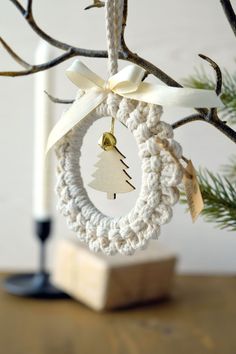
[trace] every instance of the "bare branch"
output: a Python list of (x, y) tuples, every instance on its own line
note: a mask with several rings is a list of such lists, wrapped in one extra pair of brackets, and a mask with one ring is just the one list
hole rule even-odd
[(210, 58), (205, 55), (201, 54), (199, 54), (199, 58), (200, 57), (208, 62), (212, 66), (215, 71), (216, 75), (216, 86), (215, 91), (218, 96), (220, 95), (222, 88), (222, 74), (219, 66)]
[[(208, 115), (202, 114), (194, 114), (179, 120), (172, 125), (173, 129), (175, 129), (191, 122), (196, 121), (203, 121), (208, 123), (212, 125), (219, 130), (234, 142), (236, 143), (236, 132), (231, 128), (226, 125), (226, 122), (220, 120), (219, 116), (218, 118), (217, 108), (212, 108), (208, 111)], [(217, 82), (216, 83), (216, 88), (215, 90), (217, 95), (221, 94), (222, 82), (222, 75), (221, 71), (219, 67), (213, 60), (206, 56), (202, 54), (199, 54), (200, 57), (210, 63), (211, 67), (212, 66), (216, 73)]]
[(204, 117), (199, 114), (193, 114), (191, 115), (186, 117), (179, 120), (172, 124), (172, 128), (175, 129), (180, 127), (188, 123), (195, 121), (206, 121)]
[(14, 0), (10, 0), (17, 8), (21, 13), (24, 17), (26, 12), (23, 6), (18, 2), (20, 1)]
[(67, 104), (71, 104), (75, 101), (74, 100), (64, 99), (60, 99), (53, 96), (46, 91), (44, 91), (44, 92), (53, 103)]
[[(124, 0), (124, 5), (122, 26), (121, 43), (121, 50), (119, 53), (119, 59), (127, 60), (143, 67), (148, 73), (152, 74), (159, 79), (165, 83), (170, 86), (178, 87), (182, 87), (178, 82), (173, 79), (156, 66), (144, 59), (140, 57), (136, 54), (130, 51), (125, 42), (124, 38), (124, 34), (127, 20), (128, 8), (128, 0)], [(107, 56), (107, 51), (101, 50), (92, 50), (75, 47), (62, 42), (58, 41), (51, 37), (40, 29), (35, 22), (31, 11), (26, 17), (27, 12), (17, 0), (10, 0), (20, 11), (24, 16), (31, 27), (38, 35), (52, 45), (57, 47), (63, 50), (70, 50), (74, 52), (74, 55), (89, 57), (106, 58)], [(207, 115), (208, 112), (206, 110), (199, 113)], [(46, 65), (45, 69), (47, 69), (51, 66)], [(30, 8), (32, 10), (32, 0)], [(44, 69), (40, 66), (40, 71)], [(25, 75), (31, 74), (27, 72)], [(32, 71), (33, 74), (37, 71)], [(67, 60), (66, 56), (64, 60)], [(24, 75), (22, 72), (21, 75)]]
[[(213, 68), (215, 72), (216, 76), (216, 86), (215, 91), (218, 97), (220, 95), (222, 88), (222, 74), (220, 69), (218, 65), (210, 58), (205, 55), (201, 54), (199, 54), (200, 57), (208, 62)], [(213, 107), (214, 108), (211, 108), (207, 117), (204, 118), (209, 122), (213, 120), (215, 121), (219, 120), (217, 108)]]
[(145, 71), (144, 75), (143, 76), (142, 81), (145, 81), (148, 76), (149, 76), (149, 72)]
[(224, 122), (219, 119), (217, 115), (215, 120), (214, 118), (213, 118), (206, 122), (212, 125), (220, 131), (225, 135), (231, 140), (235, 143), (236, 143), (236, 132)]
[(225, 14), (233, 32), (236, 37), (236, 16), (233, 8), (231, 4), (230, 0), (220, 0), (222, 6)]
[[(103, 50), (92, 50), (75, 47), (59, 41), (53, 38), (41, 30), (36, 23), (33, 17), (32, 10), (32, 0), (28, 0), (27, 10), (25, 10), (21, 4), (16, 0), (10, 0), (17, 8), (26, 19), (29, 24), (34, 31), (42, 38), (52, 45), (63, 50), (72, 50), (76, 55), (88, 57), (98, 57), (103, 58), (107, 57), (107, 52)], [(124, 0), (124, 5), (122, 26), (121, 43), (122, 50), (119, 54), (119, 59), (127, 60), (139, 65), (145, 69), (148, 72), (152, 74), (165, 83), (170, 86), (178, 87), (182, 87), (180, 84), (165, 73), (163, 71), (146, 60), (140, 57), (136, 54), (130, 51), (127, 46), (124, 39), (124, 34), (127, 21), (128, 7), (128, 0)], [(94, 2), (99, 2), (98, 0), (94, 0)], [(205, 112), (200, 113), (207, 114), (206, 110)], [(222, 2), (229, 0), (221, 0)], [(45, 67), (48, 68), (48, 66)]]
[(15, 61), (26, 69), (30, 69), (31, 67), (31, 65), (18, 56), (13, 50), (3, 39), (3, 38), (0, 37), (0, 42), (6, 50)]
[(90, 5), (84, 8), (84, 10), (88, 10), (92, 8), (100, 8), (105, 6), (105, 3), (103, 1), (97, 0), (93, 0), (93, 4)]
[(27, 7), (27, 11), (25, 16), (26, 18), (30, 16), (32, 13), (32, 8), (33, 0), (28, 0)]
[(128, 12), (128, 0), (124, 0), (123, 7), (123, 16), (122, 23), (121, 40), (121, 46), (124, 45), (125, 45), (124, 36), (126, 26), (127, 22)]
[(227, 126), (225, 122), (220, 120), (217, 115), (217, 119), (213, 119), (215, 118), (213, 117), (208, 120), (207, 120), (200, 115), (190, 115), (190, 116), (183, 118), (173, 124), (172, 123), (172, 128), (175, 129), (180, 127), (186, 124), (190, 123), (194, 121), (202, 121), (212, 125), (213, 126), (222, 133), (229, 138), (232, 142), (236, 143), (236, 133), (233, 129), (228, 126)]
[[(29, 25), (39, 36), (53, 46), (65, 51), (65, 53), (46, 63), (32, 66), (19, 57), (2, 39), (1, 42), (10, 55), (27, 70), (14, 72), (0, 72), (0, 76), (12, 76), (10, 77), (29, 75), (51, 68), (74, 56), (80, 56), (102, 58), (107, 58), (107, 51), (101, 50), (93, 50), (75, 47), (66, 43), (57, 40), (46, 33), (38, 26), (34, 19), (32, 10), (33, 0), (28, 0), (26, 9), (22, 6), (18, 0), (10, 0), (22, 14)], [(160, 69), (145, 59), (134, 53), (127, 47), (124, 37), (127, 20), (128, 8), (128, 0), (124, 0), (124, 4), (121, 39), (121, 49), (119, 53), (119, 59), (126, 60), (136, 64), (145, 69), (147, 73), (152, 74), (169, 86), (178, 87), (182, 87), (180, 84)], [(215, 127), (236, 143), (236, 132), (219, 119), (217, 114), (217, 110), (213, 108), (212, 110), (203, 109), (195, 109), (199, 113), (182, 119), (172, 125), (174, 129), (190, 122), (198, 120), (207, 122)], [(229, 0), (220, 0), (228, 19), (235, 34), (236, 34), (236, 19), (234, 11)], [(218, 95), (221, 88), (221, 73), (218, 66), (211, 59), (201, 55), (201, 57), (209, 62), (215, 70), (217, 75), (217, 80), (216, 91)], [(62, 103), (68, 103), (68, 100), (62, 100), (51, 97), (55, 101)], [(98, 4), (99, 0), (94, 0), (94, 4)]]
[(209, 120), (204, 117), (200, 115), (191, 115), (182, 119), (179, 120), (173, 124), (172, 123), (172, 128), (175, 129), (180, 127), (186, 124), (190, 123), (194, 121), (202, 121), (207, 123), (213, 126), (226, 136), (233, 142), (236, 143), (236, 132), (230, 127), (226, 125), (226, 122), (220, 120), (217, 114), (217, 112), (213, 111), (214, 112), (210, 111), (209, 116)]
[[(22, 13), (26, 20), (34, 31), (42, 38), (52, 45), (63, 50), (70, 50), (74, 52), (74, 55), (89, 57), (106, 58), (107, 56), (107, 52), (103, 50), (92, 50), (74, 47), (62, 42), (58, 41), (47, 34), (40, 29), (37, 25), (33, 17), (32, 12), (32, 0), (30, 3), (30, 12), (26, 11), (22, 6), (17, 0), (10, 0), (18, 9)], [(119, 54), (119, 59), (127, 60), (137, 64), (141, 66), (148, 72), (152, 74), (168, 85), (170, 86), (181, 87), (181, 85), (179, 84), (161, 70), (146, 60), (140, 57), (136, 54), (131, 52), (126, 45), (124, 38), (124, 33), (127, 19), (128, 7), (128, 0), (124, 0), (124, 6), (122, 27), (121, 50)], [(25, 70), (25, 75), (28, 75), (31, 73)], [(45, 69), (47, 69), (51, 66), (45, 65)], [(39, 71), (44, 70), (42, 66)], [(32, 74), (36, 72), (38, 71), (32, 71)], [(33, 68), (38, 67), (32, 65)], [(22, 71), (20, 75), (24, 75)], [(3, 76), (13, 76), (11, 75), (5, 75)], [(65, 57), (65, 60), (69, 59)]]
[[(127, 47), (124, 36), (125, 36), (125, 30), (127, 22), (128, 10), (128, 0), (124, 0), (123, 17), (122, 25), (121, 40), (121, 48), (123, 52), (124, 54), (125, 52), (125, 58), (126, 60), (134, 63), (140, 66), (146, 70), (147, 75), (148, 73), (153, 75), (169, 86), (178, 87), (183, 87), (178, 82), (173, 79), (160, 69), (145, 59), (139, 56), (138, 54), (134, 53)], [(202, 115), (206, 117), (208, 116), (208, 110), (206, 109), (197, 109), (198, 112)]]
[(27, 10), (25, 10), (23, 6), (16, 0), (10, 0), (22, 14), (27, 22), (30, 26), (39, 36), (50, 44), (54, 46), (63, 50), (75, 49), (77, 48), (63, 42), (57, 40), (50, 36), (39, 27), (36, 23), (33, 16), (32, 9), (32, 5), (33, 1), (28, 1), (28, 3)]
[(127, 47), (124, 36), (125, 36), (125, 30), (127, 22), (128, 10), (128, 0), (124, 0), (123, 15), (122, 25), (121, 40), (121, 49), (126, 59), (127, 60), (143, 67), (148, 73), (152, 74), (165, 83), (170, 86), (179, 87), (181, 87), (181, 85), (173, 79), (170, 77), (160, 69), (153, 65), (153, 64), (142, 58), (135, 53), (134, 53)]
[(55, 66), (76, 55), (73, 53), (74, 52), (70, 50), (50, 61), (49, 62), (37, 65), (33, 65), (28, 68), (27, 70), (21, 71), (10, 71), (0, 72), (0, 76), (6, 76), (13, 77), (24, 76), (36, 73), (41, 71), (46, 70)]

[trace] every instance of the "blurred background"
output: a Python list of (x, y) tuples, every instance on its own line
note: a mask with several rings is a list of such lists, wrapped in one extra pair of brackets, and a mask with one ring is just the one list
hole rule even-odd
[[(221, 68), (225, 67), (232, 72), (235, 67), (235, 38), (224, 15), (219, 1), (189, 0), (173, 1), (150, 0), (146, 2), (130, 0), (126, 40), (130, 49), (152, 62), (179, 82), (193, 73), (195, 68), (202, 64), (197, 54), (202, 53), (212, 58)], [(0, 192), (0, 270), (23, 269), (33, 269), (37, 263), (37, 244), (32, 227), (32, 186), (34, 103), (34, 76), (18, 78), (0, 78), (1, 115), (0, 144), (1, 177)], [(174, 209), (174, 216), (170, 224), (163, 227), (160, 242), (179, 254), (178, 270), (182, 273), (236, 273), (236, 236), (232, 233), (218, 230), (200, 218), (193, 224), (183, 205), (176, 205)], [(62, 41), (84, 48), (102, 49), (106, 48), (104, 17), (104, 9), (96, 9), (85, 12), (84, 8), (89, 2), (85, 0), (48, 0), (35, 1), (34, 12), (38, 24), (48, 33)], [(196, 167), (203, 166), (215, 172), (235, 150), (235, 145), (213, 127), (201, 122), (195, 122), (175, 130), (175, 137), (182, 145), (185, 156), (192, 159)], [(138, 194), (141, 176), (140, 163), (135, 142), (131, 134), (122, 125), (116, 124), (116, 131), (119, 147), (126, 156), (126, 161), (130, 168), (129, 173), (137, 190), (120, 197), (115, 201), (108, 201), (102, 193), (89, 190), (89, 194), (93, 202), (103, 211), (115, 215), (126, 213), (134, 204)], [(35, 51), (39, 40), (10, 1), (1, 1), (0, 22), (0, 34), (20, 56), (30, 63), (35, 62)], [(111, 122), (103, 119), (91, 127), (85, 138), (82, 154), (82, 171), (86, 185), (90, 181), (99, 150), (97, 140)], [(73, 59), (53, 69), (55, 80), (53, 95), (62, 98), (74, 98), (77, 88), (65, 77), (65, 71)], [(54, 220), (54, 232), (48, 249), (50, 263), (53, 258), (54, 245), (56, 240), (70, 235), (64, 220), (56, 210), (56, 198), (54, 194), (55, 181), (52, 185), (52, 212)], [(106, 59), (83, 58), (84, 63), (101, 76), (106, 77)], [(3, 48), (0, 48), (0, 70), (9, 70), (20, 69)], [(173, 108), (164, 110), (163, 120), (173, 122), (193, 111)], [(56, 104), (53, 118), (56, 123), (65, 107)], [(204, 64), (207, 72), (212, 73), (208, 64)], [(151, 76), (147, 80), (154, 82), (158, 81)]]

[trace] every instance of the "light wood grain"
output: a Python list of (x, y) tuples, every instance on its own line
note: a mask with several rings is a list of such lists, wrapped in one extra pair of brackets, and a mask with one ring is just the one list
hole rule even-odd
[(107, 192), (108, 199), (115, 199), (115, 195), (118, 193), (127, 193), (132, 191), (136, 188), (129, 182), (131, 178), (126, 171), (129, 167), (124, 162), (125, 157), (115, 146), (112, 150), (106, 151), (102, 151), (99, 155), (99, 161), (95, 164), (96, 170), (93, 174), (94, 179), (88, 184), (90, 187), (99, 191)]
[(110, 257), (100, 254), (93, 253), (86, 247), (77, 242), (67, 239), (63, 239), (58, 242), (55, 257), (55, 264), (52, 275), (52, 281), (56, 286), (76, 299), (96, 310), (112, 309), (134, 304), (162, 298), (167, 296), (170, 292), (172, 287), (176, 260), (176, 255), (165, 247), (159, 243), (150, 243), (145, 251), (139, 251), (131, 257), (125, 257), (118, 254)]
[(236, 325), (236, 304), (235, 300), (236, 288), (236, 278), (217, 276), (213, 277), (195, 276), (181, 276), (176, 279), (175, 290), (172, 298), (168, 301), (145, 306), (105, 313), (96, 313), (71, 300), (63, 300), (59, 301), (23, 299), (10, 296), (0, 291), (0, 337), (1, 353), (6, 354), (100, 354), (158, 354), (206, 354), (210, 353), (219, 354), (231, 354), (236, 353), (235, 329)]

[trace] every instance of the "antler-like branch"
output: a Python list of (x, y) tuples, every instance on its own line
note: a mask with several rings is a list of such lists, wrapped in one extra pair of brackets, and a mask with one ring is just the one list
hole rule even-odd
[[(125, 42), (124, 36), (127, 19), (128, 5), (128, 0), (125, 0), (124, 3), (123, 26), (122, 25), (121, 43), (122, 49), (128, 54), (126, 59), (141, 66), (146, 69), (146, 71), (152, 74), (157, 77), (170, 86), (178, 87), (182, 87), (179, 83), (174, 80), (165, 73), (151, 63), (135, 54), (130, 51)], [(201, 121), (206, 122), (212, 125), (219, 130), (235, 143), (236, 143), (236, 132), (231, 128), (221, 121), (217, 114), (217, 110), (214, 108), (210, 110), (204, 109), (196, 109), (198, 114), (191, 115), (180, 120), (176, 122), (171, 126), (175, 129), (188, 123), (195, 121)], [(200, 54), (200, 57), (205, 60), (208, 61), (215, 71), (217, 80), (216, 85), (216, 92), (218, 96), (221, 92), (222, 82), (222, 76), (221, 71), (218, 65), (212, 60), (204, 55)]]
[(33, 0), (28, 0), (27, 9), (26, 17), (30, 15), (31, 13), (32, 15), (32, 6)]
[(195, 121), (205, 121), (205, 119), (202, 115), (198, 114), (193, 114), (191, 115), (190, 115), (184, 118), (179, 119), (179, 120), (172, 124), (172, 128), (175, 129), (180, 127), (188, 123)]
[(67, 104), (71, 104), (75, 101), (72, 99), (60, 99), (56, 97), (53, 96), (46, 91), (44, 91), (44, 92), (53, 103)]
[(88, 10), (92, 8), (100, 8), (105, 6), (105, 2), (98, 0), (93, 0), (93, 3), (90, 5), (84, 8), (84, 10)]
[[(103, 50), (93, 50), (75, 47), (66, 43), (57, 40), (50, 36), (41, 29), (36, 23), (34, 19), (32, 9), (32, 5), (33, 1), (28, 1), (27, 10), (25, 10), (21, 4), (16, 0), (10, 0), (16, 7), (24, 17), (30, 26), (39, 36), (50, 44), (62, 50), (70, 51), (69, 57), (68, 54), (64, 56), (64, 61), (74, 56), (94, 57), (99, 58), (107, 58), (107, 51)], [(148, 72), (152, 74), (168, 85), (171, 86), (181, 87), (181, 85), (179, 84), (160, 69), (141, 57), (134, 53), (129, 50), (124, 40), (124, 32), (126, 24), (127, 19), (128, 1), (124, 0), (123, 26), (121, 46), (121, 50), (119, 53), (119, 59), (126, 60), (137, 64), (141, 66)], [(31, 73), (29, 70), (18, 72), (0, 72), (0, 76), (20, 76), (33, 74), (47, 69), (56, 65), (53, 60), (42, 65), (38, 66), (34, 65), (30, 66), (32, 67)]]
[[(180, 120), (173, 124), (172, 126), (174, 129), (179, 127), (190, 122), (199, 120), (204, 121), (211, 123), (211, 119), (215, 119), (221, 122), (218, 116), (217, 115), (217, 109), (213, 107), (210, 111), (201, 109), (197, 109), (200, 114), (197, 114), (191, 115)], [(219, 67), (213, 60), (206, 56), (202, 54), (199, 54), (199, 58), (200, 57), (204, 60), (205, 60), (211, 65), (215, 72), (216, 76), (216, 86), (215, 91), (218, 96), (220, 95), (222, 87), (222, 75), (221, 71)]]
[[(40, 37), (51, 45), (64, 51), (64, 53), (50, 61), (39, 65), (31, 65), (18, 56), (3, 39), (0, 40), (4, 47), (17, 63), (19, 63), (26, 70), (17, 71), (0, 72), (0, 76), (9, 76), (13, 77), (33, 74), (53, 67), (75, 56), (80, 56), (102, 58), (107, 58), (107, 51), (103, 50), (92, 50), (73, 46), (53, 38), (41, 29), (36, 22), (33, 15), (33, 0), (28, 0), (26, 8), (24, 8), (18, 0), (10, 0), (23, 16), (29, 25)], [(130, 50), (126, 44), (124, 37), (128, 11), (128, 0), (124, 0), (124, 5), (121, 40), (121, 49), (119, 53), (119, 59), (126, 60), (136, 64), (144, 68), (146, 72), (152, 74), (169, 86), (178, 87), (182, 87), (179, 83), (153, 64)], [(219, 119), (216, 109), (206, 110), (208, 109), (197, 109), (198, 114), (192, 115), (181, 120), (173, 124), (174, 129), (185, 124), (197, 120), (205, 121), (213, 125), (233, 141), (236, 143), (236, 132)], [(232, 28), (236, 32), (236, 27), (235, 14), (229, 0), (220, 0)], [(94, 0), (95, 7), (102, 7), (103, 5), (101, 1)], [(219, 67), (209, 58), (202, 56), (212, 64), (213, 62), (216, 66), (214, 68)], [(61, 100), (50, 97), (52, 99), (68, 103), (68, 100)], [(219, 81), (217, 80), (218, 85), (216, 89), (218, 93)]]
[[(203, 121), (208, 123), (212, 125), (224, 134), (234, 142), (236, 143), (236, 133), (233, 129), (226, 125), (226, 122), (221, 121), (217, 114), (217, 108), (213, 108), (208, 111), (208, 115), (202, 114), (195, 114), (181, 119), (176, 122), (172, 125), (173, 129), (175, 129), (193, 121)], [(221, 71), (219, 67), (213, 60), (206, 56), (202, 54), (199, 54), (200, 57), (210, 63), (210, 64), (213, 68), (216, 74), (216, 88), (215, 90), (217, 95), (220, 95), (222, 86), (222, 75)]]
[(233, 8), (231, 4), (230, 0), (220, 0), (221, 4), (227, 19), (235, 36), (236, 36), (236, 16)]
[(31, 65), (18, 56), (8, 44), (0, 37), (0, 42), (6, 50), (15, 61), (19, 64), (26, 69), (31, 69)]
[(74, 56), (73, 50), (69, 50), (61, 55), (46, 63), (37, 65), (31, 65), (27, 63), (17, 55), (11, 50), (11, 56), (15, 58), (16, 61), (26, 68), (26, 70), (18, 71), (9, 71), (0, 72), (0, 76), (7, 76), (14, 77), (30, 75), (41, 71), (46, 70), (55, 66)]
[(9, 1), (13, 3), (23, 16), (32, 29), (43, 39), (53, 46), (66, 51), (72, 48), (77, 49), (71, 45), (65, 43), (55, 39), (42, 30), (37, 24), (34, 19), (32, 8), (33, 6), (33, 0), (28, 0), (26, 9), (16, 0), (11, 0)]

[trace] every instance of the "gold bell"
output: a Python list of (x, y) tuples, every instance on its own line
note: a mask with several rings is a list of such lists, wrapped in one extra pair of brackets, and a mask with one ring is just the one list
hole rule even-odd
[(100, 138), (98, 142), (99, 146), (106, 151), (112, 150), (116, 145), (117, 140), (116, 139), (114, 135), (110, 132), (104, 132), (102, 136)]

